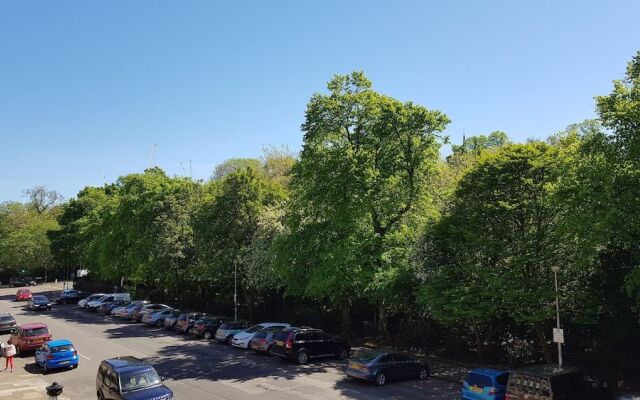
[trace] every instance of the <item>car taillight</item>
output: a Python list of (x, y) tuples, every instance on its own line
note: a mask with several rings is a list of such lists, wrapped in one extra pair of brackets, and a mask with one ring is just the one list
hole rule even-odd
[(496, 395), (497, 393), (497, 389), (493, 387), (490, 387), (489, 390), (488, 394), (491, 395)]
[(54, 358), (52, 354), (48, 354), (50, 355), (47, 355), (47, 359), (50, 360), (52, 360)]
[(78, 352), (77, 354), (77, 350), (74, 350), (73, 353), (74, 356), (77, 356)]
[(292, 349), (293, 341), (293, 333), (290, 333), (287, 338), (285, 345), (286, 348), (288, 349)]

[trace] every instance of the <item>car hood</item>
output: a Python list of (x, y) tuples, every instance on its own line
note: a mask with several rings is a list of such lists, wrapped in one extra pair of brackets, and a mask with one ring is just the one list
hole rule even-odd
[(51, 302), (48, 301), (40, 300), (35, 300), (34, 299), (33, 304), (38, 305), (47, 305)]
[(134, 392), (124, 393), (122, 397), (125, 400), (157, 400), (169, 398), (174, 394), (170, 389), (163, 385), (155, 387), (133, 391)]

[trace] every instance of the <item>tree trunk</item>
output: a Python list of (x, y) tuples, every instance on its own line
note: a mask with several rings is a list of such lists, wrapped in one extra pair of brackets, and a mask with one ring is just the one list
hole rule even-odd
[(247, 304), (247, 310), (248, 320), (251, 321), (254, 319), (254, 312), (253, 297), (249, 290), (244, 289), (245, 300)]
[(549, 364), (553, 363), (553, 359), (552, 355), (551, 350), (547, 344), (545, 337), (544, 330), (542, 326), (537, 323), (534, 328), (539, 345), (544, 355), (545, 361)]
[(347, 304), (345, 304), (342, 308), (342, 330), (343, 334), (346, 338), (350, 336), (351, 326), (351, 306)]
[(377, 329), (379, 337), (380, 336), (385, 340), (389, 339), (388, 327), (387, 322), (387, 318), (386, 307), (383, 300), (378, 302), (378, 316), (377, 320), (378, 324)]

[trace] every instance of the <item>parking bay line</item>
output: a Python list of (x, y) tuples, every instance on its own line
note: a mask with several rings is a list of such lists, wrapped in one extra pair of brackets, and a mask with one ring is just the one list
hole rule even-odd
[(86, 359), (87, 360), (92, 360), (88, 357), (87, 357), (80, 353), (78, 353), (78, 355)]

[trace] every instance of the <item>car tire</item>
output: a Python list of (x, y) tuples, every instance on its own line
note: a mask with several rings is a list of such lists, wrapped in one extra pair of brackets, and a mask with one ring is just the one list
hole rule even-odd
[(212, 337), (212, 333), (209, 331), (205, 331), (203, 334), (203, 338), (206, 340), (210, 340)]
[(418, 374), (418, 379), (421, 380), (426, 380), (429, 376), (429, 372), (427, 368), (421, 368)]
[(307, 363), (309, 359), (309, 358), (308, 354), (304, 351), (300, 351), (296, 356), (296, 361), (299, 365), (303, 365)]
[(345, 348), (341, 348), (337, 356), (339, 360), (343, 360), (347, 359), (349, 355), (349, 351)]
[(387, 379), (385, 374), (382, 372), (378, 372), (375, 377), (375, 382), (377, 386), (383, 386), (387, 383)]
[(269, 345), (266, 351), (266, 355), (270, 357), (273, 357), (273, 354), (271, 352), (272, 345)]
[(228, 335), (225, 340), (226, 345), (227, 344), (231, 344), (231, 341), (233, 337), (233, 335)]

